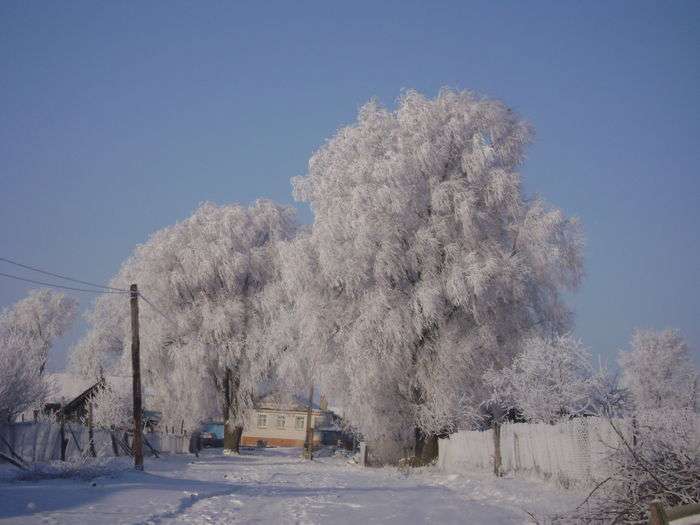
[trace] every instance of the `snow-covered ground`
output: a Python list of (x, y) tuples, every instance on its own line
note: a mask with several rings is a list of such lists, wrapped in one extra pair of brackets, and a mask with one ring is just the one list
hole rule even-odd
[(90, 480), (64, 479), (0, 482), (0, 524), (67, 523), (82, 525), (101, 523), (328, 523), (334, 524), (375, 523), (532, 523), (528, 511), (544, 522), (544, 516), (570, 507), (580, 500), (576, 495), (559, 491), (541, 483), (515, 479), (495, 479), (486, 475), (476, 476), (445, 475), (430, 468), (404, 472), (394, 468), (362, 468), (341, 457), (323, 457), (310, 462), (299, 459), (300, 449), (250, 450), (239, 457), (223, 457), (220, 450), (206, 451), (199, 459), (186, 455), (147, 460), (145, 473), (124, 470)]

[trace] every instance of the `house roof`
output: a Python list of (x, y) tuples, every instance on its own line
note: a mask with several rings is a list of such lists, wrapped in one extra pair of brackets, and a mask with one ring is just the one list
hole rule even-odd
[(46, 376), (46, 380), (49, 387), (49, 394), (46, 400), (49, 403), (68, 403), (80, 395), (96, 383), (95, 379), (88, 379), (84, 377), (68, 373), (63, 372), (61, 373), (51, 373)]
[[(256, 408), (263, 409), (277, 410), (304, 411), (308, 410), (308, 398), (304, 399), (301, 395), (277, 391), (272, 391), (259, 398), (255, 404)], [(321, 410), (320, 406), (314, 401), (312, 404), (312, 410), (317, 411)]]
[[(47, 374), (46, 379), (49, 386), (49, 394), (45, 401), (48, 403), (68, 403), (85, 393), (98, 382), (95, 378), (87, 378), (83, 376), (64, 372)], [(111, 387), (120, 392), (131, 392), (132, 386), (132, 378), (129, 376), (122, 376), (106, 375), (105, 380)], [(143, 388), (143, 394), (144, 398), (150, 397), (150, 393), (147, 388)]]

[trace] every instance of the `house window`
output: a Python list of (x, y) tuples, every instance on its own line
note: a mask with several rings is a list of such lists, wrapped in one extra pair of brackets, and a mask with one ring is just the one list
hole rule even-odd
[(267, 426), (267, 415), (263, 414), (258, 414), (257, 423), (257, 427), (260, 428), (266, 428)]
[(285, 419), (286, 419), (284, 415), (278, 415), (277, 418), (277, 428), (280, 429), (284, 429), (285, 427), (286, 422)]
[(297, 416), (295, 419), (295, 429), (298, 430), (304, 430), (305, 424), (305, 420), (304, 416)]

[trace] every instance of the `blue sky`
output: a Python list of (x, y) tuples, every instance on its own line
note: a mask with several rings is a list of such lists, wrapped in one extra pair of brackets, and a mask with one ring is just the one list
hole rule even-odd
[[(577, 314), (576, 332), (594, 353), (610, 356), (627, 344), (633, 327), (678, 327), (696, 350), (700, 344), (700, 185), (698, 169), (700, 162), (700, 2), (279, 2), (4, 2), (0, 6), (0, 255), (91, 281), (106, 282), (132, 250), (153, 231), (184, 218), (202, 201), (247, 203), (261, 196), (292, 203), (289, 177), (305, 174), (308, 158), (337, 128), (354, 121), (358, 107), (373, 96), (391, 107), (403, 88), (414, 88), (433, 97), (442, 86), (473, 90), (505, 101), (534, 125), (538, 133), (523, 170), (527, 193), (537, 193), (583, 221), (587, 238), (586, 281), (570, 301)], [(0, 278), (0, 306), (7, 306), (27, 293), (24, 284)], [(62, 368), (66, 350), (84, 327), (82, 323), (56, 348), (50, 366)], [(1, 272), (29, 275), (2, 264)], [(311, 221), (311, 213), (302, 207), (302, 219)], [(82, 305), (88, 306), (92, 298), (82, 295)]]

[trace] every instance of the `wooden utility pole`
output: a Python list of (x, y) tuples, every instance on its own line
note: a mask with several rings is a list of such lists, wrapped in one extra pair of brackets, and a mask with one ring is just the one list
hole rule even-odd
[(314, 388), (313, 383), (310, 388), (309, 401), (307, 411), (306, 431), (306, 435), (304, 455), (306, 459), (313, 460), (313, 441), (314, 431), (311, 420), (312, 418), (312, 408), (313, 402)]
[(131, 284), (130, 289), (131, 323), (132, 335), (132, 367), (133, 389), (133, 408), (134, 434), (132, 446), (134, 458), (135, 470), (143, 470), (142, 407), (141, 381), (140, 368), (140, 348), (139, 329), (138, 306), (138, 290), (136, 284)]

